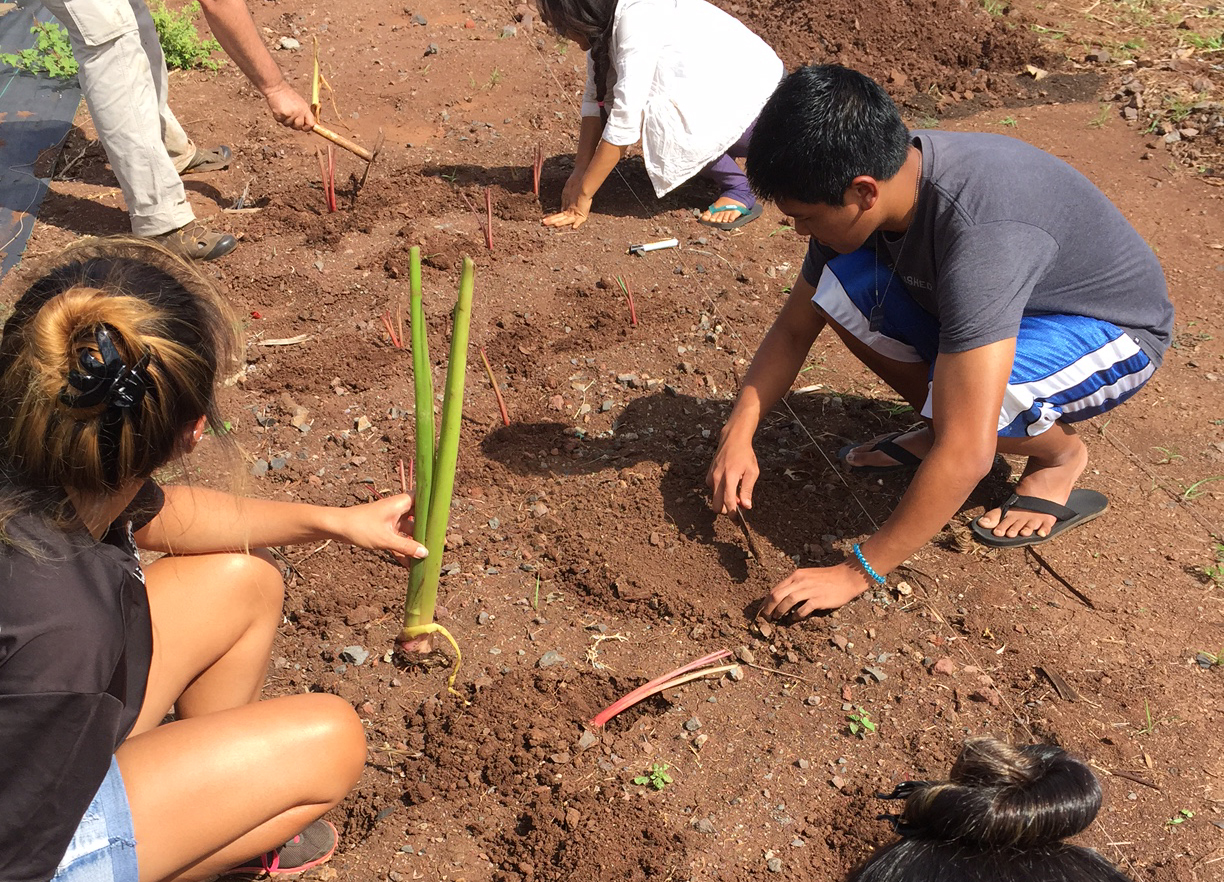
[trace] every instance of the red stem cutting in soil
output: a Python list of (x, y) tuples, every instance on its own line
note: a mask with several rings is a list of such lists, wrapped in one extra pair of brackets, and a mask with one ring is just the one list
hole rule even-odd
[(465, 192), (459, 191), (465, 203), (477, 219), (478, 227), (482, 227), (485, 234), (486, 244), (491, 252), (493, 249), (493, 240), (491, 227), (492, 221), (492, 197), (490, 188), (486, 188), (485, 192), (486, 210), (486, 219), (482, 223), (480, 214)]
[(540, 183), (542, 175), (542, 169), (544, 161), (544, 153), (542, 145), (537, 145), (533, 167), (533, 192), (538, 198), (540, 191)]
[(381, 316), (381, 320), (388, 333), (392, 345), (397, 349), (403, 349), (402, 339), (397, 333), (389, 310)]
[(510, 426), (510, 421), (505, 403), (486, 355), (484, 347), (480, 347), (479, 352), (497, 400), (503, 423), (504, 426)]
[(631, 289), (629, 285), (623, 278), (618, 276), (617, 280), (625, 295), (627, 300), (630, 316), (630, 322), (632, 327), (637, 327), (638, 323), (636, 313), (635, 304)]

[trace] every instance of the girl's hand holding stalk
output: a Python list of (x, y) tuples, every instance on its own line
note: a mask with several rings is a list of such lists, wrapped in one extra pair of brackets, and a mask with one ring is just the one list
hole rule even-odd
[(398, 494), (367, 503), (337, 510), (339, 522), (338, 529), (345, 542), (368, 550), (389, 552), (405, 567), (428, 556), (428, 549), (412, 537), (414, 501), (412, 494)]

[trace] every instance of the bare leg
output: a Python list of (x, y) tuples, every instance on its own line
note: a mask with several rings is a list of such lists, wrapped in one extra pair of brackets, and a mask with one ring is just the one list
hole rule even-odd
[[(1088, 460), (1087, 449), (1073, 427), (1060, 421), (1037, 437), (998, 439), (998, 452), (1027, 456), (1028, 461), (1015, 489), (1016, 494), (1036, 497), (1065, 505), (1076, 482), (1086, 467)], [(1000, 523), (1000, 508), (994, 508), (984, 514), (977, 522), (1000, 537), (1047, 535), (1055, 521), (1054, 517), (1040, 513), (1012, 509)]]
[[(311, 693), (258, 702), (281, 609), (284, 589), (279, 571), (265, 551), (251, 554), (220, 554), (164, 558), (145, 568), (154, 631), (154, 654), (144, 704), (134, 731), (117, 752), (133, 814), (141, 881), (207, 878), (282, 844), (339, 802), (357, 781), (365, 761), (364, 730), (355, 712), (343, 699)], [(179, 720), (162, 726), (159, 721), (173, 705)]]
[[(826, 320), (850, 352), (906, 401), (919, 414), (927, 400), (930, 365), (925, 362), (902, 362), (889, 359), (869, 347), (825, 314)], [(885, 453), (872, 450), (879, 438), (874, 438), (851, 451), (846, 458), (847, 463), (854, 466), (886, 466), (895, 464), (894, 460)], [(922, 459), (928, 453), (934, 440), (930, 427), (926, 426), (894, 439), (895, 443)]]
[(343, 699), (322, 693), (283, 697), (171, 723), (126, 740), (117, 753), (132, 810), (141, 882), (172, 879), (195, 880), (219, 874), (243, 861), (281, 845), (342, 800), (359, 778), (365, 761), (365, 736), (359, 717)]
[(182, 719), (245, 705), (258, 700), (266, 675), (272, 641), (281, 616), (283, 586), (280, 573), (270, 556), (262, 550), (251, 554), (217, 554), (162, 558), (145, 569), (154, 633), (154, 657), (143, 708), (133, 734), (151, 730), (173, 706)]

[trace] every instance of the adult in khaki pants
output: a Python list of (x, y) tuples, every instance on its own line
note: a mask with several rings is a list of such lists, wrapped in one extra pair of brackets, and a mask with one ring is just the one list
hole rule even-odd
[[(225, 168), (231, 156), (227, 146), (201, 151), (192, 142), (167, 105), (167, 68), (150, 12), (142, 0), (43, 0), (44, 6), (67, 28), (80, 69), (79, 79), (98, 134), (123, 193), (135, 235), (152, 238), (183, 257), (205, 260), (221, 257), (236, 248), (236, 239), (198, 223), (185, 195), (180, 174)], [(306, 101), (288, 85), (261, 38), (244, 0), (200, 0), (205, 18), (223, 49), (264, 96), (275, 119), (288, 127), (307, 131), (316, 122)]]

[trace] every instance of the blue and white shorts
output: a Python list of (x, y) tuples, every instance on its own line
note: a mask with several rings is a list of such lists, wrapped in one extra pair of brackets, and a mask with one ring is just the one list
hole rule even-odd
[[(1156, 370), (1153, 363), (1134, 338), (1107, 321), (1082, 316), (1055, 314), (1023, 317), (1017, 337), (1016, 351), (998, 422), (998, 434), (1002, 437), (1037, 436), (1060, 420), (1071, 424), (1111, 410), (1139, 390)], [(825, 314), (870, 348), (893, 361), (934, 364), (938, 355), (939, 321), (915, 302), (900, 279), (869, 250), (863, 249), (831, 259), (824, 268), (812, 300)], [(887, 291), (882, 317), (873, 331), (869, 317), (877, 302), (877, 291)], [(929, 393), (920, 415), (931, 419), (932, 405)]]
[(130, 808), (117, 760), (113, 756), (109, 771), (83, 817), (51, 882), (138, 882), (138, 873), (135, 836)]

